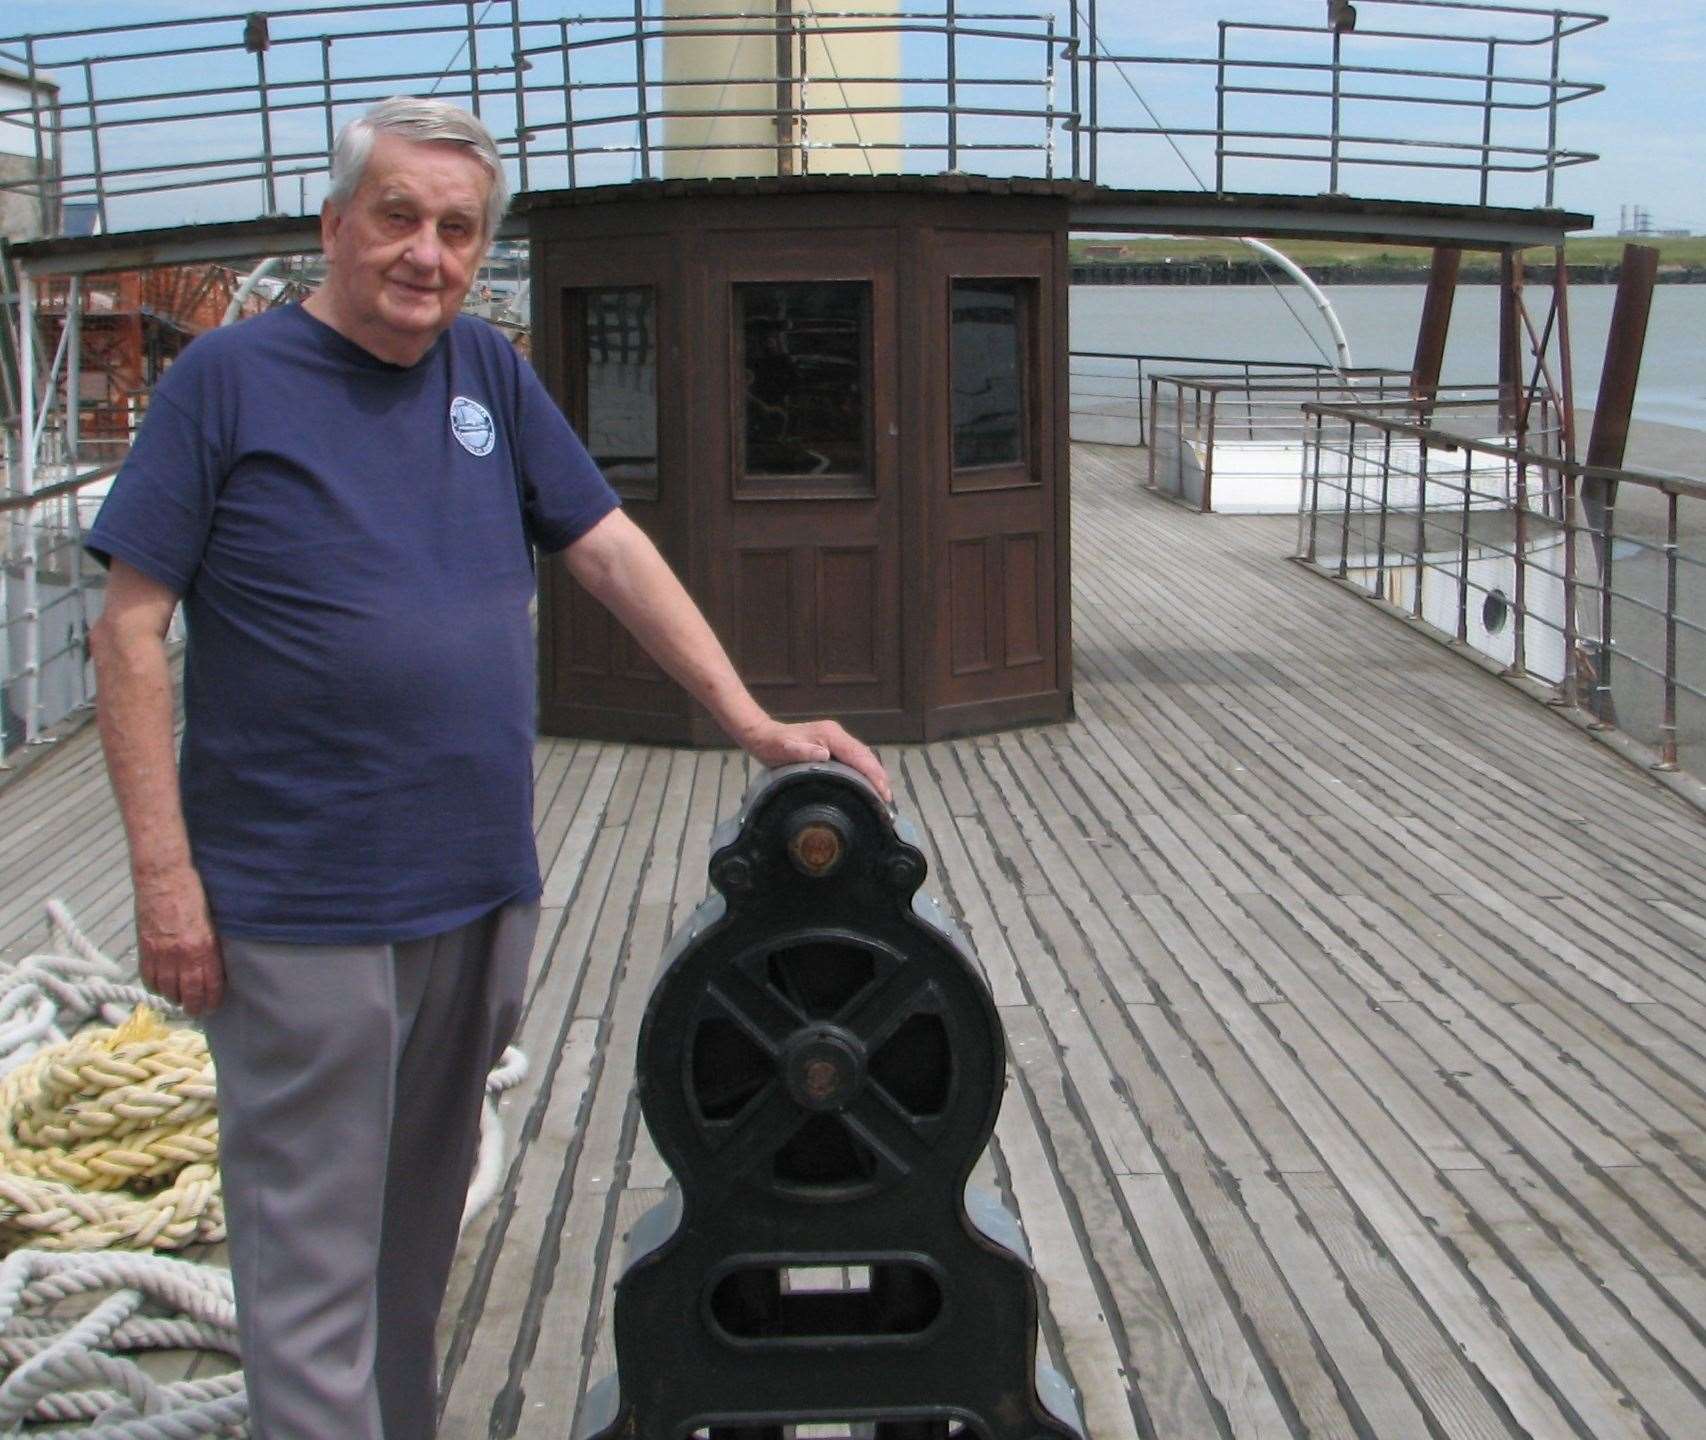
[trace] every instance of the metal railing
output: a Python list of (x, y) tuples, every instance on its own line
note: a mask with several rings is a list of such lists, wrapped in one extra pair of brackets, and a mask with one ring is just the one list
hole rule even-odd
[(1564, 459), (1550, 449), (1467, 437), (1461, 414), (1449, 426), (1414, 403), (1407, 418), (1341, 405), (1308, 403), (1299, 546), (1300, 558), (1398, 607), (1520, 676), (1539, 678), (1554, 687), (1559, 703), (1587, 708), (1596, 726), (1614, 727), (1657, 751), (1657, 766), (1675, 770), (1683, 747), (1706, 741), (1706, 482), (1641, 470), (1594, 467)]
[(1116, 443), (1149, 444), (1148, 380), (1156, 365), (1165, 365), (1169, 374), (1203, 373), (1241, 376), (1246, 385), (1257, 378), (1257, 373), (1334, 373), (1330, 365), (1299, 360), (1074, 349), (1070, 352), (1069, 373), (1073, 419), (1084, 416), (1136, 421), (1136, 437)]
[(1301, 408), (1304, 401), (1377, 402), (1409, 393), (1409, 372), (1363, 367), (1342, 372), (1312, 365), (1255, 377), (1245, 374), (1152, 375), (1149, 380), (1148, 488), (1203, 510), (1291, 512), (1296, 504), (1296, 478), (1305, 424)]
[[(1263, 177), (1305, 166), (1336, 192), (1346, 171), (1474, 181), (1472, 190), (1428, 197), (1518, 203), (1494, 181), (1541, 175), (1544, 203), (1553, 203), (1557, 171), (1595, 158), (1559, 142), (1559, 111), (1602, 87), (1563, 75), (1563, 42), (1605, 21), (1600, 14), (1466, 0), (1361, 0), (1354, 30), (1307, 23), (1223, 21), (1201, 54), (1120, 53), (1120, 31), (1148, 12), (1082, 0), (1046, 0), (1034, 9), (967, 10), (956, 0), (876, 13), (793, 11), (733, 0), (724, 12), (687, 19), (649, 14), (647, 0), (589, 0), (571, 17), (539, 0), (372, 0), (185, 20), (132, 22), (0, 39), (0, 64), (19, 70), (28, 99), (0, 110), (0, 119), (35, 135), (35, 174), (4, 181), (58, 217), (67, 203), (92, 205), (106, 229), (138, 228), (181, 213), (148, 197), (194, 192), (198, 221), (317, 209), (337, 126), (389, 94), (433, 92), (472, 108), (493, 130), (522, 190), (656, 177), (674, 151), (752, 152), (752, 172), (852, 163), (875, 170), (961, 170), (1151, 184), (1157, 165), (1130, 148), (1142, 141), (1170, 146), (1202, 188), (1279, 188)], [(771, 62), (752, 73), (686, 80), (664, 70), (666, 39), (717, 36), (761, 39)], [(823, 73), (826, 42), (853, 35), (891, 35), (906, 57), (902, 76)], [(707, 115), (693, 99), (718, 86), (715, 113), (774, 121), (776, 140), (671, 141), (668, 121)], [(767, 96), (758, 104), (719, 103), (745, 86)], [(893, 136), (866, 137), (880, 122), (898, 127)]]
[(30, 495), (0, 494), (0, 518), (5, 546), (0, 555), (0, 769), (19, 746), (39, 741), (57, 722), (93, 701), (94, 681), (88, 654), (88, 630), (99, 614), (105, 587), (105, 574), (83, 553), (84, 489), (111, 476), (118, 466), (107, 465), (44, 487)]

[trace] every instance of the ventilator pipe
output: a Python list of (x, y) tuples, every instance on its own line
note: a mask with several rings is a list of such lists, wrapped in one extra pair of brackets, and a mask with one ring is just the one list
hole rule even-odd
[(1274, 262), (1287, 272), (1312, 298), (1332, 333), (1338, 356), (1338, 368), (1342, 373), (1352, 368), (1352, 359), (1348, 340), (1328, 298), (1321, 289), (1305, 271), (1282, 252), (1260, 240), (1250, 237), (1239, 237), (1241, 242)]
[(227, 307), (221, 322), (221, 326), (233, 324), (240, 316), (243, 305), (253, 291), (257, 283), (268, 274), (279, 264), (282, 257), (267, 257), (249, 273), (240, 283)]

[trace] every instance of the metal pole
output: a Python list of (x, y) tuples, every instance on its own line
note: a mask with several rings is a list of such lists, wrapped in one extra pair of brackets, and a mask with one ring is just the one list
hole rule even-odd
[(1356, 422), (1351, 421), (1347, 441), (1347, 460), (1343, 488), (1343, 501), (1341, 519), (1341, 548), (1337, 576), (1342, 579), (1348, 575), (1348, 550), (1353, 479), (1351, 457), (1355, 456), (1355, 445)]
[(571, 59), (568, 20), (559, 20), (560, 42), (562, 55), (565, 140), (568, 180), (571, 189), (576, 185), (576, 163), (575, 126), (573, 114)]
[(1336, 28), (1332, 33), (1330, 172), (1328, 191), (1334, 194), (1339, 193), (1341, 87), (1341, 57), (1342, 35)]
[[(810, 70), (808, 47), (808, 34), (804, 17), (796, 16), (797, 40), (797, 64), (795, 72), (794, 111), (798, 118), (796, 147), (798, 152), (800, 173), (809, 173), (810, 165), (809, 136), (809, 96)], [(853, 125), (857, 133), (856, 120)]]
[(1464, 468), (1462, 480), (1463, 500), (1461, 513), (1459, 587), (1458, 603), (1457, 638), (1460, 643), (1467, 643), (1468, 636), (1467, 625), (1469, 584), (1468, 575), (1470, 552), (1470, 535), (1472, 500), (1473, 495), (1471, 471), (1473, 452), (1466, 449), (1464, 453)]
[(481, 115), (478, 59), (477, 54), (477, 27), (474, 0), (466, 0), (466, 23), (469, 81), (470, 109), (477, 118)]
[(946, 54), (946, 96), (947, 102), (948, 170), (953, 171), (958, 169), (957, 78), (957, 31), (956, 0), (945, 0)]
[(1222, 20), (1217, 23), (1219, 28), (1216, 80), (1215, 194), (1223, 194), (1225, 189), (1225, 80), (1228, 22)]
[(1315, 414), (1314, 420), (1312, 482), (1309, 509), (1309, 524), (1308, 539), (1305, 557), (1311, 564), (1315, 563), (1318, 551), (1319, 494), (1321, 481), (1323, 438), (1323, 415)]
[(1428, 461), (1428, 448), (1424, 440), (1419, 442), (1416, 549), (1415, 574), (1415, 590), (1412, 601), (1412, 618), (1421, 619), (1423, 612), (1423, 592), (1425, 573), (1426, 521)]
[(1614, 725), (1614, 704), (1611, 690), (1613, 647), (1612, 643), (1615, 489), (1609, 486), (1614, 491), (1603, 507), (1603, 527), (1600, 608), (1600, 629), (1594, 711), (1596, 726)]
[(99, 128), (94, 90), (93, 65), (86, 59), (83, 63), (91, 147), (92, 165), (97, 207), (97, 213), (103, 232), (108, 228), (108, 221)]
[(324, 123), (328, 164), (335, 147), (335, 132), (331, 56), (333, 40), (329, 35), (321, 38), (323, 102)]
[(1203, 473), (1200, 509), (1203, 514), (1212, 511), (1212, 488), (1218, 390), (1209, 392), (1205, 449), (1202, 469)]
[(1055, 20), (1052, 11), (1046, 18), (1046, 37), (1045, 172), (1046, 178), (1054, 178), (1054, 146), (1056, 125), (1055, 90), (1057, 76), (1056, 63)]
[(1548, 143), (1546, 163), (1545, 205), (1550, 208), (1554, 203), (1556, 168), (1558, 114), (1558, 89), (1560, 77), (1560, 54), (1564, 13), (1554, 11), (1554, 22), (1551, 49), (1550, 85), (1548, 91)]
[(1384, 599), (1385, 589), (1384, 581), (1388, 533), (1392, 431), (1386, 428), (1383, 432), (1383, 448), (1381, 466), (1381, 493), (1377, 532), (1377, 565), (1375, 581), (1375, 595)]
[(637, 102), (636, 106), (638, 130), (641, 179), (651, 179), (649, 143), (648, 98), (648, 82), (645, 49), (645, 20), (643, 0), (635, 0), (634, 8), (635, 24), (635, 59)]
[(1484, 207), (1488, 202), (1490, 175), (1490, 146), (1493, 118), (1494, 82), (1497, 40), (1489, 38), (1487, 52), (1487, 76), (1484, 94), (1479, 199), (1479, 203)]
[(1578, 642), (1575, 517), (1576, 503), (1576, 479), (1573, 469), (1566, 469), (1561, 475), (1564, 549), (1564, 656), (1561, 700), (1572, 708), (1580, 705), (1576, 671)]
[[(79, 464), (81, 393), (81, 313), (80, 276), (73, 275), (69, 283), (66, 323), (69, 333), (67, 357), (67, 398), (65, 408), (66, 446), (69, 465), (68, 474), (75, 475)], [(84, 581), (80, 505), (80, 494), (72, 493), (67, 499), (71, 518), (72, 582), (78, 617), (79, 649), (85, 648), (89, 630), (87, 592)], [(80, 654), (77, 668), (81, 703), (86, 705), (90, 698), (87, 661)]]
[[(24, 681), (23, 712), (25, 744), (34, 744), (38, 738), (40, 715), (40, 656), (38, 566), (38, 532), (33, 510), (25, 510), (25, 544), (22, 560), (22, 589), (24, 636), (22, 675)], [(23, 342), (20, 348), (20, 492), (28, 498), (36, 491), (34, 428), (35, 420), (35, 362), (36, 326), (34, 285), (27, 271), (18, 271), (19, 327)]]
[(35, 45), (33, 37), (26, 37), (25, 46), (36, 164), (36, 182), (39, 222), (43, 236), (53, 234), (57, 227), (50, 218), (49, 195), (46, 154), (43, 138), (39, 80), (35, 57)]
[(1080, 178), (1082, 171), (1081, 143), (1082, 117), (1080, 105), (1081, 67), (1079, 16), (1077, 3), (1071, 3), (1068, 7), (1069, 45), (1072, 54), (1069, 75), (1072, 148), (1071, 174), (1074, 179)]
[[(1148, 488), (1153, 491), (1156, 485), (1156, 463), (1153, 436), (1148, 433), (1142, 410), (1142, 397), (1143, 389), (1140, 369), (1139, 384), (1140, 416), (1140, 439), (1148, 446)], [(1158, 399), (1158, 380), (1152, 376), (1150, 383), (1150, 400), (1149, 413), (1152, 418), (1157, 413)]]
[(1679, 526), (1678, 521), (1679, 494), (1672, 490), (1667, 492), (1668, 508), (1666, 555), (1667, 579), (1664, 691), (1664, 718), (1661, 726), (1662, 752), (1658, 768), (1662, 770), (1678, 769), (1677, 705), (1677, 614)]
[(1553, 280), (1556, 300), (1560, 371), (1560, 424), (1563, 440), (1563, 457), (1572, 463), (1577, 457), (1577, 433), (1574, 404), (1573, 365), (1569, 326), (1569, 283), (1564, 245), (1555, 246)]
[(1526, 462), (1518, 458), (1516, 462), (1514, 534), (1513, 546), (1515, 553), (1514, 595), (1515, 625), (1513, 636), (1513, 660), (1509, 673), (1518, 677), (1526, 674), (1526, 555), (1528, 541), (1527, 518), (1529, 504)]
[(68, 463), (74, 473), (79, 461), (80, 441), (80, 394), (81, 376), (80, 353), (81, 331), (80, 276), (72, 275), (69, 282), (65, 323), (67, 336), (66, 361), (67, 369), (65, 415), (65, 440)]
[(525, 191), (528, 187), (528, 160), (527, 149), (529, 137), (526, 121), (526, 89), (523, 76), (528, 63), (524, 57), (518, 0), (511, 0), (512, 59), (514, 70), (514, 87), (516, 111), (516, 128), (519, 188)]
[(259, 90), (265, 196), (264, 215), (280, 214), (277, 200), (265, 57), (265, 49), (257, 49), (255, 53)]
[(1099, 61), (1098, 50), (1100, 43), (1097, 16), (1097, 0), (1087, 0), (1086, 19), (1089, 38), (1090, 67), (1088, 74), (1089, 137), (1088, 164), (1088, 179), (1093, 183), (1097, 181), (1098, 171), (1099, 79)]

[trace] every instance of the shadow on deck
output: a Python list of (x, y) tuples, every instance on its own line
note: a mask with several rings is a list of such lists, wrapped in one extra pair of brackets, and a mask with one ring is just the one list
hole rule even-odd
[[(1010, 1087), (984, 1175), (1018, 1204), (1046, 1291), (1044, 1341), (1080, 1388), (1093, 1437), (1694, 1437), (1706, 1433), (1706, 835), (1700, 816), (1625, 762), (1474, 666), (1291, 564), (1291, 519), (1192, 516), (1139, 490), (1126, 452), (1083, 446), (1075, 454), (1076, 720), (1069, 725), (886, 751), (902, 805), (925, 829), (933, 888), (966, 923), (1003, 1011), (1011, 1052)], [(523, 1035), (532, 1071), (504, 1103), (516, 1147), (506, 1190), (466, 1239), (445, 1321), (445, 1437), (566, 1437), (579, 1396), (612, 1366), (607, 1309), (624, 1232), (667, 1182), (631, 1096), (635, 1038), (664, 940), (704, 893), (709, 831), (745, 788), (747, 767), (731, 755), (545, 740), (537, 751), (538, 826), (547, 907)], [(43, 900), (62, 895), (98, 944), (117, 952), (131, 943), (123, 844), (91, 729), (0, 797), (0, 956), (21, 957), (40, 937)]]

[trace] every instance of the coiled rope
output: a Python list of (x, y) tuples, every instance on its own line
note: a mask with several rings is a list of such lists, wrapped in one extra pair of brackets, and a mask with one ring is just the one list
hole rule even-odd
[(247, 1434), (248, 1405), (240, 1369), (207, 1378), (162, 1383), (149, 1377), (127, 1354), (152, 1349), (203, 1349), (236, 1358), (238, 1351), (234, 1302), (228, 1271), (165, 1256), (136, 1254), (52, 1254), (39, 1250), (17, 1250), (0, 1263), (0, 1431), (12, 1435), (25, 1421), (76, 1426), (72, 1429), (31, 1430), (32, 1440), (188, 1440)]
[[(193, 1440), (247, 1434), (247, 1403), (240, 1369), (209, 1379), (160, 1384), (122, 1354), (152, 1347), (238, 1353), (230, 1275), (223, 1268), (130, 1251), (174, 1249), (224, 1238), (224, 1213), (217, 1166), (218, 1131), (213, 1066), (200, 1032), (165, 1020), (182, 1016), (134, 982), (83, 935), (62, 903), (50, 901), (51, 948), (0, 974), (0, 1251), (13, 1249), (0, 1266), (0, 1433), (12, 1434), (24, 1421), (76, 1424), (76, 1430), (30, 1431), (49, 1440)], [(462, 1218), (464, 1227), (500, 1187), (504, 1166), (504, 1138), (495, 1098), (526, 1075), (526, 1056), (511, 1046), (488, 1077), (477, 1165)]]

